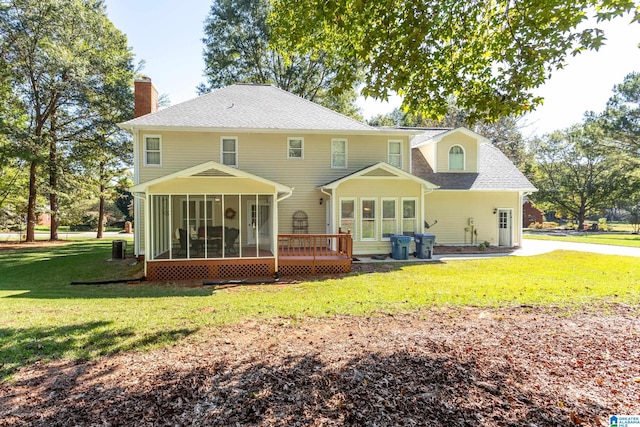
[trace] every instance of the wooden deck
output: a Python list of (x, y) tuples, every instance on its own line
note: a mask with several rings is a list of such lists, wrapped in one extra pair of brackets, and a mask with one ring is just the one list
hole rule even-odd
[[(351, 234), (339, 233), (341, 234), (295, 234), (278, 236), (278, 273), (282, 276), (306, 276), (339, 274), (351, 272), (352, 250)], [(147, 279), (151, 281), (190, 280), (206, 279), (263, 277), (272, 276), (276, 273), (276, 258), (270, 251), (260, 250), (257, 254), (254, 248), (242, 248), (243, 257), (235, 256), (220, 258), (204, 258), (204, 256), (193, 256), (188, 259), (167, 259), (160, 256), (146, 264)]]
[(317, 235), (313, 234), (290, 234), (278, 236), (278, 272), (283, 276), (292, 276), (299, 275), (304, 276), (338, 274), (351, 272), (352, 252), (352, 239), (350, 234), (346, 233)]

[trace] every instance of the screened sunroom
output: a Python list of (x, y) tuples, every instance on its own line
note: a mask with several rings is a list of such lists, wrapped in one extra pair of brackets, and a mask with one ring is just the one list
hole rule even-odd
[(146, 254), (147, 260), (177, 260), (273, 257), (276, 251), (274, 200), (274, 194), (181, 194), (150, 194), (148, 198)]

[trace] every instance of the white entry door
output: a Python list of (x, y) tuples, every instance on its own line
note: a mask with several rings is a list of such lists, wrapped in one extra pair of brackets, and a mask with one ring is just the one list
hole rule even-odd
[(512, 210), (508, 209), (501, 209), (498, 211), (499, 229), (499, 237), (498, 245), (503, 246), (512, 247)]
[(259, 238), (260, 247), (268, 246), (270, 242), (271, 231), (270, 214), (270, 205), (266, 204), (257, 205), (255, 201), (248, 201), (248, 218), (247, 231), (247, 243), (251, 245), (256, 243), (256, 238)]

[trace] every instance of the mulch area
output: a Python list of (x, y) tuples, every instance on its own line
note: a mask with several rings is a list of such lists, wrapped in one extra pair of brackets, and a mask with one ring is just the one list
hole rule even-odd
[(197, 333), (166, 349), (120, 354), (88, 362), (60, 361), (36, 364), (21, 370), (10, 383), (0, 384), (0, 426), (166, 426), (185, 425), (244, 426), (607, 426), (610, 414), (640, 414), (640, 325), (635, 308), (614, 305), (606, 315), (591, 311), (569, 313), (558, 310), (523, 307), (504, 309), (467, 308), (434, 310), (393, 316), (359, 317), (339, 317), (324, 319), (249, 321), (242, 324)]

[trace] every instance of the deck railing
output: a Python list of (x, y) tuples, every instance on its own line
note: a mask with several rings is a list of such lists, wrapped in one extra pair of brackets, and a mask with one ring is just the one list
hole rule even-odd
[(278, 253), (280, 258), (292, 257), (323, 258), (331, 258), (352, 259), (352, 237), (350, 233), (341, 233), (337, 234), (278, 234)]

